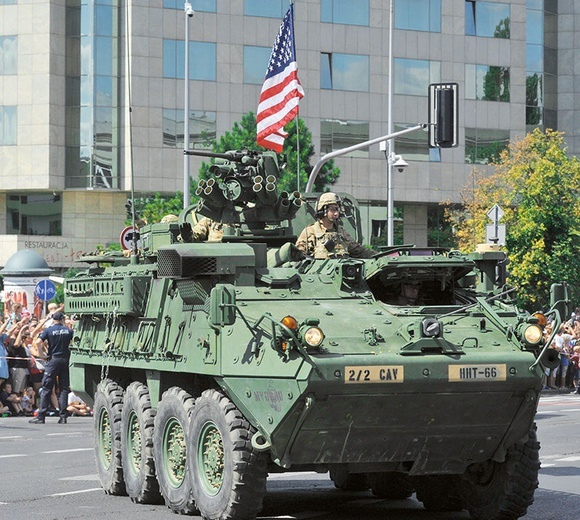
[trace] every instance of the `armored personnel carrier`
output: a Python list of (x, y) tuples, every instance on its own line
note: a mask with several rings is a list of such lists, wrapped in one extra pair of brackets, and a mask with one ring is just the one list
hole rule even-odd
[[(515, 307), (513, 290), (505, 286), (502, 265), (504, 254), (494, 248), (467, 255), (439, 248), (390, 247), (369, 259), (340, 258), (321, 260), (299, 257), (292, 242), (314, 212), (312, 202), (298, 193), (277, 193), (279, 170), (276, 155), (241, 151), (219, 155), (210, 180), (199, 186), (200, 203), (184, 210), (177, 221), (149, 225), (142, 230), (142, 248), (129, 257), (100, 255), (86, 257), (87, 269), (65, 283), (66, 311), (76, 316), (71, 365), (72, 387), (94, 401), (95, 455), (100, 482), (106, 494), (127, 495), (136, 503), (164, 503), (176, 513), (199, 514), (206, 519), (252, 519), (260, 512), (268, 473), (290, 471), (328, 472), (339, 489), (369, 489), (378, 497), (397, 499), (415, 494), (428, 510), (467, 509), (474, 519), (515, 519), (525, 514), (538, 484), (539, 448), (534, 421), (544, 369), (559, 362), (544, 330), (549, 318), (556, 332), (569, 299), (565, 285), (553, 285), (553, 307), (548, 313), (530, 315)], [(194, 212), (224, 223), (222, 242), (193, 242)], [(355, 200), (344, 198), (343, 218), (356, 236), (357, 208)], [(416, 286), (417, 298), (409, 305), (398, 300), (404, 283)]]

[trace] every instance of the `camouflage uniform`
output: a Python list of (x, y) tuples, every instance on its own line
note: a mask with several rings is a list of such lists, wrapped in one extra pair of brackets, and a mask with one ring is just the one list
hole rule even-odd
[(207, 217), (203, 217), (193, 228), (193, 237), (194, 241), (221, 242), (223, 235), (223, 225), (221, 222), (217, 222)]
[[(339, 258), (345, 257), (366, 258), (370, 258), (375, 252), (366, 248), (357, 242), (340, 226), (336, 226), (336, 230), (328, 230), (318, 221), (304, 229), (297, 240), (296, 245), (302, 252), (308, 256), (312, 256), (316, 259)], [(334, 243), (334, 247), (331, 251), (324, 245), (330, 243)]]

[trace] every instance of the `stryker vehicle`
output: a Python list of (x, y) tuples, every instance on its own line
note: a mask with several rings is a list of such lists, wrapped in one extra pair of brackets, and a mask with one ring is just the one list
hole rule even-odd
[[(103, 254), (85, 257), (90, 267), (65, 283), (66, 313), (76, 315), (71, 364), (72, 389), (94, 399), (95, 455), (100, 482), (106, 494), (127, 495), (136, 503), (164, 503), (176, 513), (199, 514), (206, 519), (252, 519), (261, 511), (268, 473), (291, 471), (329, 472), (338, 489), (365, 490), (383, 498), (408, 498), (413, 492), (429, 511), (467, 509), (474, 519), (515, 519), (525, 514), (538, 484), (539, 448), (534, 421), (545, 368), (559, 364), (557, 352), (548, 348), (570, 301), (566, 284), (553, 284), (551, 311), (531, 316), (515, 307), (513, 290), (504, 285), (504, 254), (494, 247), (467, 255), (439, 248), (389, 247), (370, 259), (340, 258), (320, 260), (301, 257), (292, 242), (314, 213), (312, 201), (298, 194), (277, 193), (279, 170), (276, 154), (243, 151), (220, 154), (211, 179), (197, 188), (202, 202), (185, 209), (176, 222), (152, 224), (142, 229), (142, 248), (128, 257)], [(224, 223), (222, 242), (192, 242), (195, 212)], [(344, 197), (343, 220), (356, 237), (359, 227), (356, 201)], [(396, 302), (403, 283), (420, 284), (419, 299), (411, 306)], [(547, 319), (552, 320), (554, 332), (545, 335)]]

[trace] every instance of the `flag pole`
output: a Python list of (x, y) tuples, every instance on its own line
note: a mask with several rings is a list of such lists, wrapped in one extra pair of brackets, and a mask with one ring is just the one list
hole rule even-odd
[[(297, 107), (296, 126), (296, 135), (297, 143), (296, 147), (297, 151), (297, 191), (300, 191), (300, 157), (299, 126), (299, 102)], [(290, 5), (293, 5), (293, 0), (290, 0)]]

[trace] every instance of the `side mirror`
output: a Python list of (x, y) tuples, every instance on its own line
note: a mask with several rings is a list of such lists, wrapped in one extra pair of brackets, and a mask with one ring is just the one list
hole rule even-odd
[(551, 285), (550, 292), (550, 302), (551, 308), (555, 308), (559, 312), (561, 321), (564, 322), (570, 314), (571, 310), (571, 290), (569, 284), (565, 282), (560, 283), (555, 283)]
[(236, 306), (235, 287), (230, 284), (218, 284), (211, 290), (210, 297), (210, 306), (208, 320), (212, 326), (217, 327), (230, 326), (235, 323)]

